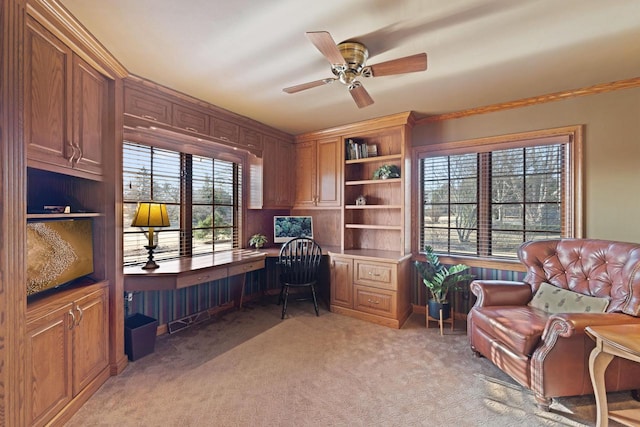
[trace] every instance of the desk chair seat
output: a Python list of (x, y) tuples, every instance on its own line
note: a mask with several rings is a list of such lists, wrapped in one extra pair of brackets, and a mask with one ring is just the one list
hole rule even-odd
[(280, 273), (281, 290), (278, 301), (278, 305), (283, 302), (282, 315), (283, 320), (286, 313), (289, 291), (289, 287), (309, 287), (313, 298), (316, 315), (319, 316), (317, 300), (315, 289), (318, 278), (322, 253), (321, 248), (313, 239), (305, 238), (294, 238), (283, 245), (280, 251), (278, 261)]

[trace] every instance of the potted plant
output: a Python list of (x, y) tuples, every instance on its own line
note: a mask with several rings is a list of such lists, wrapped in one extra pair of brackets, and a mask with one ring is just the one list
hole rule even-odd
[(429, 291), (430, 295), (428, 302), (428, 312), (429, 316), (435, 319), (440, 319), (440, 311), (442, 308), (442, 320), (450, 318), (450, 304), (447, 298), (450, 290), (455, 290), (459, 289), (461, 282), (465, 282), (473, 278), (473, 275), (466, 273), (469, 268), (468, 266), (461, 264), (454, 265), (448, 268), (441, 264), (438, 257), (434, 252), (432, 247), (428, 245), (425, 248), (426, 261), (415, 261), (415, 266), (418, 272), (421, 276), (424, 284)]
[(249, 241), (249, 245), (255, 247), (256, 251), (262, 248), (268, 241), (268, 240), (265, 235), (259, 233), (257, 234), (252, 235)]
[(385, 165), (380, 166), (377, 170), (374, 171), (373, 179), (379, 179), (400, 178), (400, 168), (395, 165)]

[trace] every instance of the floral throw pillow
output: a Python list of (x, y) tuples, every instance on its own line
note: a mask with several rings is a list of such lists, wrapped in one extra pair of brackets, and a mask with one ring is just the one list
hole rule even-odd
[(593, 297), (557, 287), (547, 283), (542, 283), (530, 302), (530, 306), (543, 310), (548, 313), (601, 313), (605, 311), (609, 303), (608, 298)]

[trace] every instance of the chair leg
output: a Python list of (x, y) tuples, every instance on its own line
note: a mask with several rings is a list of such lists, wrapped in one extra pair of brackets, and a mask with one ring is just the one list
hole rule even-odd
[(313, 298), (314, 306), (316, 314), (316, 316), (319, 316), (319, 312), (317, 300), (315, 290), (315, 286), (313, 285), (311, 285), (311, 289)]
[(282, 314), (281, 319), (284, 319), (287, 307), (288, 298), (289, 288), (288, 286), (283, 286), (282, 292), (283, 291), (284, 291), (283, 302)]
[(281, 305), (279, 304), (283, 301), (284, 285), (281, 285), (281, 289), (279, 295), (277, 305)]

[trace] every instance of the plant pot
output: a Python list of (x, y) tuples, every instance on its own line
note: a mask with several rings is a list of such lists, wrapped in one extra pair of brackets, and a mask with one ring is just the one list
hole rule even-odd
[(435, 300), (428, 300), (428, 315), (432, 318), (438, 320), (440, 319), (440, 309), (442, 309), (442, 320), (447, 320), (450, 316), (450, 303), (446, 302), (440, 303)]

